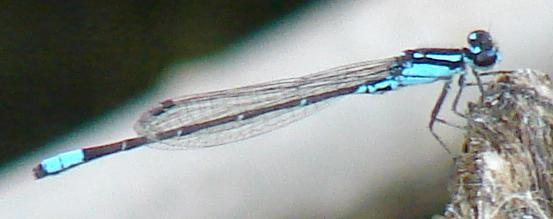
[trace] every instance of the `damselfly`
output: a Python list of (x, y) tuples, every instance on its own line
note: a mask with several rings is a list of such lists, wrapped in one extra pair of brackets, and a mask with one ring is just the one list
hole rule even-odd
[(141, 116), (134, 127), (139, 136), (109, 144), (83, 148), (60, 154), (44, 160), (32, 170), (37, 178), (57, 173), (100, 157), (149, 144), (155, 148), (172, 149), (197, 148), (215, 146), (241, 140), (274, 130), (285, 125), (303, 118), (313, 112), (328, 100), (351, 94), (380, 94), (406, 86), (431, 83), (437, 81), (446, 81), (444, 89), (432, 113), (432, 119), (429, 126), (433, 135), (432, 126), (453, 76), (458, 75), (464, 76), (469, 69), (476, 70), (493, 67), (499, 60), (499, 52), (488, 32), (481, 30), (475, 30), (468, 35), (468, 47), (458, 49), (424, 48), (406, 50), (400, 56), (351, 64), (304, 76), (231, 89), (184, 96), (164, 101)]

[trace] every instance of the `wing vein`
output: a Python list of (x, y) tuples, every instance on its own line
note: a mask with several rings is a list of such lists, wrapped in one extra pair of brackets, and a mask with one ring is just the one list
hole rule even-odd
[(394, 68), (398, 58), (387, 58), (389, 59), (376, 60), (356, 63), (300, 77), (280, 80), (237, 88), (184, 96), (168, 100), (146, 112), (141, 116), (135, 126), (136, 133), (158, 141), (163, 144), (152, 144), (152, 147), (164, 149), (178, 149), (213, 146), (249, 138), (281, 127), (305, 117), (320, 109), (327, 104), (325, 100), (353, 92), (357, 86), (371, 82), (384, 79)]

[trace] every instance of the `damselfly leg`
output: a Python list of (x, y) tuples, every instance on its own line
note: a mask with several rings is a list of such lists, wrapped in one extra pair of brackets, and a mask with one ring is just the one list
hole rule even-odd
[[(512, 72), (508, 71), (480, 72), (475, 71), (471, 69), (472, 74), (475, 76), (476, 82), (466, 82), (466, 74), (460, 74), (458, 80), (458, 89), (452, 102), (451, 109), (456, 115), (466, 119), (467, 117), (465, 114), (459, 111), (458, 106), (465, 87), (472, 86), (477, 86), (480, 92), (481, 96), (480, 101), (482, 101), (485, 97), (487, 95), (483, 87), (488, 83), (482, 81), (481, 77), (494, 76), (507, 74)], [(430, 131), (433, 136), (440, 144), (449, 155), (451, 152), (445, 143), (435, 131), (434, 128), (434, 124), (437, 122), (455, 128), (460, 129), (464, 129), (463, 126), (454, 124), (438, 117), (442, 106), (446, 98), (448, 93), (451, 88), (451, 82), (453, 81), (449, 80), (445, 82), (441, 92), (432, 110), (431, 115), (430, 121), (428, 127)]]

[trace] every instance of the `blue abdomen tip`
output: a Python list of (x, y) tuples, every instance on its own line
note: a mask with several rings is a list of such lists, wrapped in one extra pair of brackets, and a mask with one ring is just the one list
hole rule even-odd
[(84, 154), (82, 150), (78, 149), (79, 150), (75, 150), (60, 154), (56, 156), (46, 159), (41, 162), (41, 165), (44, 171), (49, 174), (58, 172), (70, 167), (81, 163), (84, 162)]

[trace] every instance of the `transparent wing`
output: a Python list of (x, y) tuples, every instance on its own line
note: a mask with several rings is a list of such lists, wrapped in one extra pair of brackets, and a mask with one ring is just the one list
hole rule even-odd
[[(397, 60), (396, 58), (385, 59), (356, 63), (296, 78), (285, 79), (271, 82), (231, 89), (184, 96), (165, 101), (143, 114), (134, 126), (137, 133), (156, 140), (160, 133), (181, 128), (212, 122), (221, 118), (236, 117), (236, 119), (205, 128), (180, 136), (176, 136), (159, 140), (161, 144), (152, 144), (152, 147), (164, 149), (179, 149), (214, 146), (241, 140), (255, 136), (284, 126), (307, 116), (324, 106), (329, 101), (323, 101), (278, 108), (283, 104), (304, 99), (316, 95), (353, 87), (373, 81), (384, 79), (394, 67)], [(258, 110), (263, 108), (268, 109), (273, 107), (273, 109), (254, 117), (240, 120), (240, 115)]]

